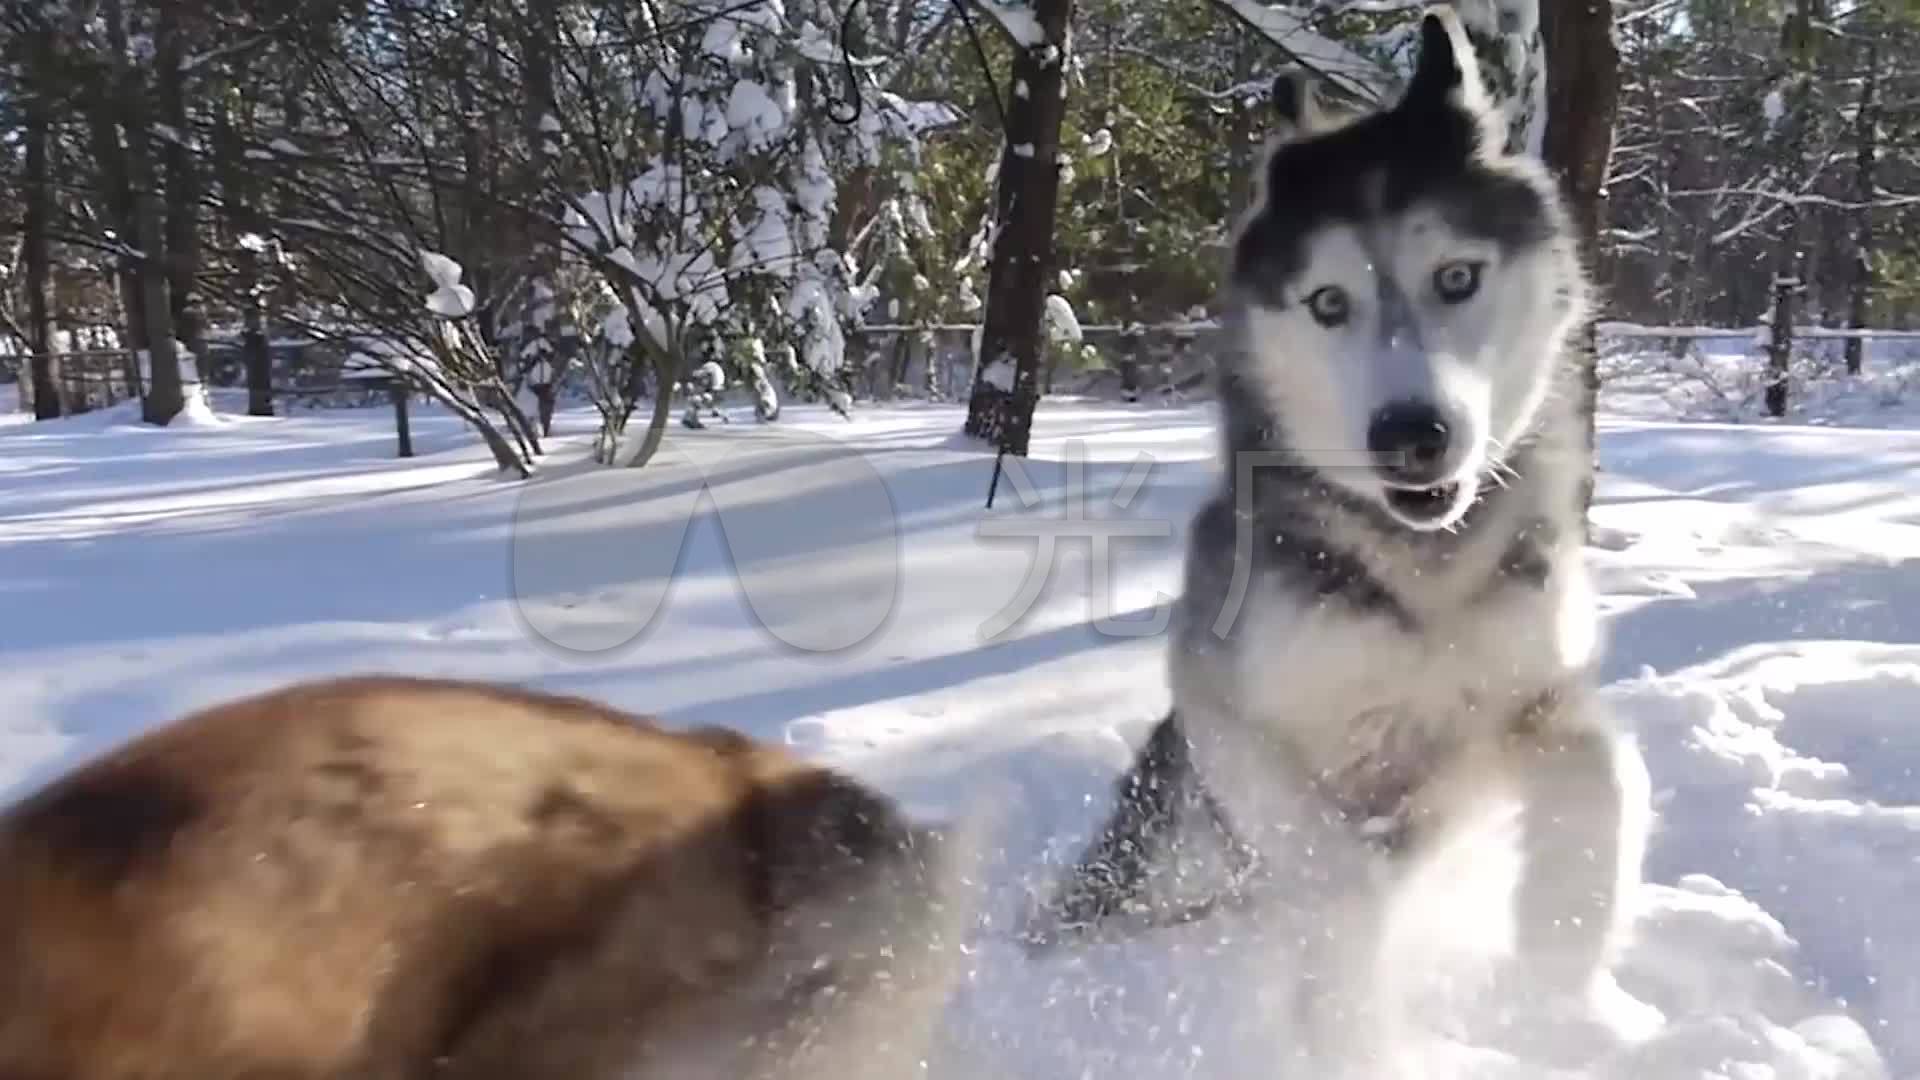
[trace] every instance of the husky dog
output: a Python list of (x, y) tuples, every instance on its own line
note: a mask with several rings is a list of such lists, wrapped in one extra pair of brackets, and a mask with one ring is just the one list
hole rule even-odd
[(913, 1075), (955, 966), (968, 908), (957, 895), (969, 835), (918, 827), (863, 785), (728, 731), (670, 732), (592, 702), (484, 684), (380, 677), (311, 682), (191, 714), (74, 771), (0, 814), (0, 1077), (84, 1080), (545, 1080), (897, 1079)]
[(1518, 807), (1522, 873), (1513, 911), (1519, 967), (1529, 982), (1583, 1008), (1598, 997), (1624, 897), (1638, 879), (1648, 815), (1644, 763), (1598, 709), (1589, 685), (1599, 637), (1582, 554), (1592, 471), (1587, 387), (1568, 340), (1587, 312), (1587, 285), (1557, 188), (1537, 160), (1503, 152), (1503, 131), (1455, 13), (1441, 6), (1422, 16), (1416, 70), (1395, 105), (1357, 118), (1326, 115), (1303, 80), (1275, 85), (1284, 129), (1271, 145), (1232, 249), (1229, 322), (1238, 344), (1217, 374), (1225, 448), (1224, 482), (1191, 523), (1184, 588), (1171, 629), (1169, 713), (1121, 783), (1118, 808), (1039, 924), (1058, 938), (1140, 915), (1151, 923), (1198, 914), (1159, 910), (1180, 849), (1220, 839), (1248, 907), (1308, 910), (1302, 1018), (1306, 1050), (1320, 1061), (1363, 1060), (1390, 1041), (1394, 1015), (1380, 988), (1394, 958), (1382, 944), (1385, 921), (1417, 866), (1488, 806)]

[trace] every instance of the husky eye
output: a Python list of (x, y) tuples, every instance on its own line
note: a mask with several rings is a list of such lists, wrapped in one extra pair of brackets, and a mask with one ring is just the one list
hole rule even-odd
[(1482, 264), (1475, 261), (1455, 261), (1443, 265), (1436, 270), (1433, 277), (1435, 289), (1441, 299), (1448, 303), (1459, 303), (1471, 297), (1479, 288)]
[(1349, 301), (1346, 292), (1341, 287), (1328, 285), (1317, 289), (1307, 297), (1307, 306), (1314, 319), (1324, 327), (1333, 328), (1345, 324), (1349, 316)]

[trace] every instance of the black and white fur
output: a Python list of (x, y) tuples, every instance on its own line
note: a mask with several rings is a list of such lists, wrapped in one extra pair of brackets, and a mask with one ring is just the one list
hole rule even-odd
[[(1382, 929), (1416, 867), (1489, 806), (1517, 807), (1522, 871), (1512, 909), (1518, 968), (1546, 1002), (1586, 1007), (1596, 992), (1639, 869), (1649, 813), (1644, 763), (1595, 702), (1590, 683), (1599, 637), (1582, 551), (1592, 472), (1587, 388), (1568, 340), (1587, 312), (1587, 285), (1558, 190), (1538, 161), (1508, 154), (1458, 17), (1442, 6), (1422, 18), (1417, 69), (1394, 107), (1342, 121), (1323, 115), (1308, 83), (1280, 82), (1275, 99), (1286, 127), (1267, 152), (1254, 202), (1237, 227), (1229, 283), (1237, 347), (1218, 372), (1225, 455), (1223, 484), (1193, 521), (1168, 663), (1173, 705), (1120, 787), (1120, 805), (1050, 911), (1052, 940), (1110, 926), (1123, 914), (1157, 922), (1195, 918), (1228, 893), (1256, 912), (1298, 911), (1310, 984), (1298, 1011), (1313, 1076), (1380, 1074), (1397, 1025), (1382, 979), (1394, 961)], [(1156, 896), (1187, 848), (1213, 837), (1238, 875), (1197, 906), (1170, 912)]]

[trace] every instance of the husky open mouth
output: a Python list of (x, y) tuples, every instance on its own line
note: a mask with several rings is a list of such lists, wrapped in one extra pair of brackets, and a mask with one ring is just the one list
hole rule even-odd
[(1455, 482), (1427, 488), (1389, 488), (1385, 499), (1394, 512), (1410, 520), (1424, 523), (1438, 520), (1446, 516), (1455, 507), (1461, 484)]

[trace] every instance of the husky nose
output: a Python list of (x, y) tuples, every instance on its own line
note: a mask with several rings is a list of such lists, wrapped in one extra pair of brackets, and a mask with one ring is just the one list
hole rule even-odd
[(1367, 435), (1369, 451), (1378, 458), (1374, 467), (1393, 483), (1417, 486), (1437, 483), (1444, 478), (1449, 463), (1450, 429), (1443, 414), (1432, 405), (1419, 402), (1398, 402), (1379, 409), (1371, 419)]

